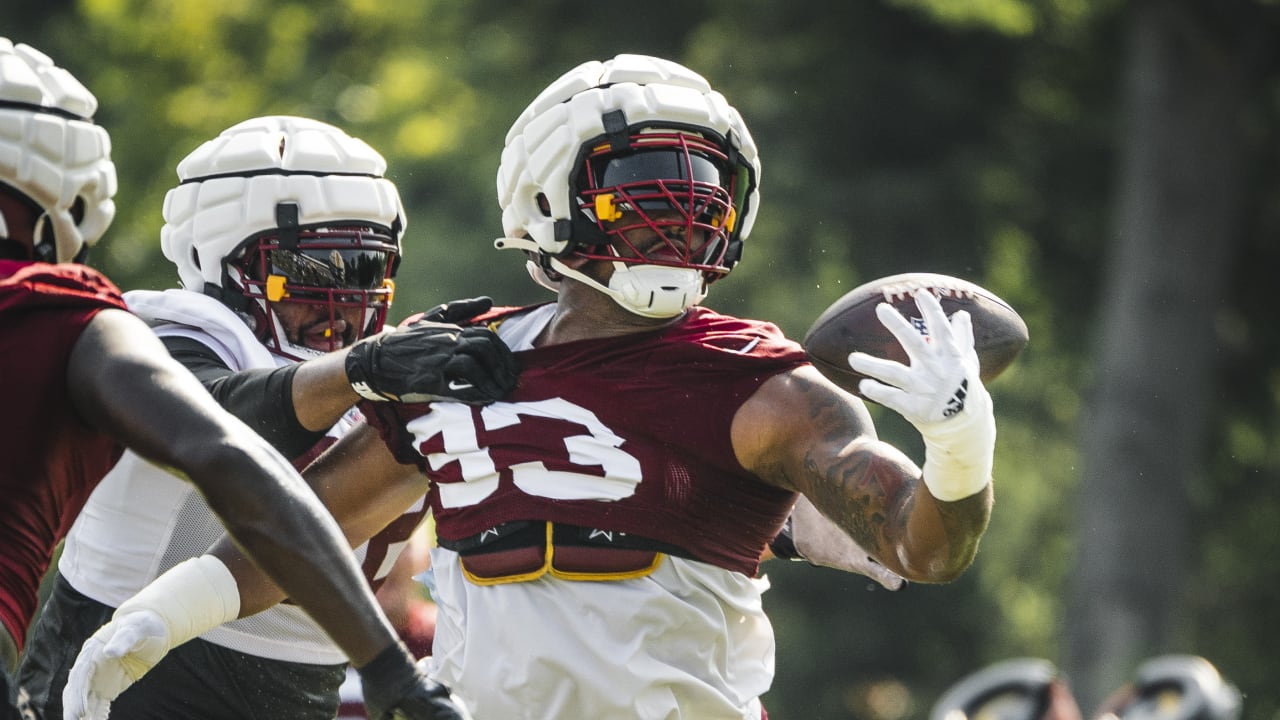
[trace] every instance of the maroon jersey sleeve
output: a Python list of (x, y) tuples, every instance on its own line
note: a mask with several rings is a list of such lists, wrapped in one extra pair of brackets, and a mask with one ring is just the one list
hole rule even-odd
[(21, 646), (27, 624), (35, 611), (38, 586), (50, 562), (53, 549), (68, 530), (92, 490), (124, 451), (110, 438), (85, 424), (72, 407), (65, 379), (70, 352), (85, 326), (104, 308), (125, 308), (118, 289), (99, 273), (81, 265), (0, 261), (0, 377), (3, 383), (7, 411), (0, 419), (0, 499), (0, 617)]
[(31, 312), (44, 309), (63, 308), (73, 311), (77, 309), (89, 312), (90, 316), (98, 310), (108, 307), (126, 308), (119, 289), (97, 270), (78, 264), (50, 264), (0, 260), (0, 311), (18, 311)]

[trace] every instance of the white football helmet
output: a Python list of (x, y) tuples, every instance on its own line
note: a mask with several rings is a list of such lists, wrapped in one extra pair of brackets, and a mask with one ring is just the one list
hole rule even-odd
[[(392, 280), (401, 256), (401, 237), (407, 221), (396, 186), (384, 177), (386, 160), (366, 143), (329, 124), (301, 117), (267, 116), (241, 122), (201, 145), (177, 165), (180, 184), (166, 194), (160, 243), (165, 256), (176, 265), (184, 288), (216, 297), (243, 316), (267, 347), (288, 358), (303, 360), (325, 352), (290, 341), (275, 307), (277, 303), (324, 305), (329, 309), (328, 350), (335, 350), (382, 330), (393, 294)], [(354, 328), (338, 322), (338, 308), (361, 308), (361, 321)]]
[[(930, 711), (929, 720), (1039, 720), (1047, 716), (1052, 702), (1051, 685), (1060, 680), (1060, 673), (1050, 661), (1039, 658), (1023, 657), (997, 662), (967, 676), (949, 688), (939, 699)], [(1080, 716), (1073, 700), (1069, 700), (1075, 716)], [(1067, 717), (1073, 714), (1068, 712), (1060, 716)]]
[[(0, 36), (0, 183), (15, 190), (38, 207), (32, 248), (23, 243), (28, 258), (46, 262), (84, 261), (86, 250), (102, 236), (114, 217), (117, 180), (108, 133), (91, 119), (98, 106), (95, 96), (65, 69), (55, 66), (49, 57), (35, 49)], [(11, 232), (0, 215), (0, 241), (10, 240)]]
[[(672, 317), (704, 299), (707, 284), (728, 273), (737, 262), (758, 210), (760, 166), (755, 143), (740, 115), (702, 76), (674, 62), (642, 55), (620, 55), (608, 61), (584, 63), (559, 78), (533, 100), (508, 132), (496, 181), (505, 234), (494, 245), (528, 251), (532, 276), (555, 291), (560, 276), (570, 276), (607, 294), (629, 311), (648, 317)], [(560, 262), (570, 256), (611, 262), (615, 269), (607, 287)]]
[(1132, 692), (1127, 701), (1114, 713), (1122, 720), (1239, 720), (1242, 708), (1241, 692), (1231, 683), (1223, 679), (1216, 667), (1203, 657), (1183, 654), (1162, 655), (1147, 660), (1137, 669), (1135, 682), (1131, 683)]

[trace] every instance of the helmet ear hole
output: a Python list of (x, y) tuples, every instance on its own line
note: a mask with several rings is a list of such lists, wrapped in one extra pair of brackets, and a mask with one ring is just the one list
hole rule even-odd
[(543, 193), (539, 192), (536, 197), (536, 200), (539, 208), (544, 217), (550, 218), (552, 215), (551, 206), (547, 196)]

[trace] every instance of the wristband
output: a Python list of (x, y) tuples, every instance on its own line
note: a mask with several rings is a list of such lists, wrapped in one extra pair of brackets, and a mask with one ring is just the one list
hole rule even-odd
[(996, 430), (989, 394), (983, 388), (981, 392), (971, 392), (963, 411), (941, 422), (918, 425), (925, 447), (925, 461), (923, 467), (923, 480), (932, 495), (939, 500), (953, 502), (972, 496), (984, 490), (991, 480)]
[(151, 611), (161, 619), (169, 633), (169, 648), (175, 647), (226, 622), (237, 619), (240, 608), (240, 595), (234, 576), (219, 559), (211, 555), (204, 555), (180, 563), (161, 575), (120, 606), (113, 615), (113, 620), (137, 611)]

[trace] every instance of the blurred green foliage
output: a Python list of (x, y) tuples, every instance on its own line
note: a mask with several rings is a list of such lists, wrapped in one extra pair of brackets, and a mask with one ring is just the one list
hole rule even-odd
[[(1103, 310), (1094, 306), (1106, 256), (1124, 6), (1120, 0), (811, 0), (651, 0), (642, 5), (563, 0), (319, 0), (293, 2), (246, 0), (8, 0), (5, 35), (38, 46), (82, 79), (100, 98), (99, 122), (112, 132), (120, 178), (119, 218), (91, 261), (127, 289), (172, 287), (177, 277), (158, 249), (162, 202), (180, 158), (230, 124), (258, 114), (299, 114), (338, 124), (383, 152), (408, 208), (409, 224), (394, 319), (444, 300), (486, 293), (510, 305), (551, 298), (526, 277), (521, 256), (492, 249), (501, 229), (493, 181), (507, 126), (543, 86), (576, 63), (631, 51), (666, 56), (699, 70), (743, 112), (761, 149), (763, 209), (738, 269), (711, 289), (709, 306), (774, 321), (795, 338), (837, 297), (874, 277), (917, 269), (961, 276), (989, 287), (1022, 311), (1033, 339), (1018, 364), (992, 385), (999, 423), (996, 512), (973, 569), (955, 584), (887, 592), (860, 577), (776, 562), (765, 566), (774, 586), (766, 598), (778, 631), (778, 679), (765, 701), (771, 717), (888, 720), (925, 717), (932, 700), (959, 677), (997, 659), (1019, 655), (1060, 657), (1063, 592), (1070, 580), (1078, 434), (1090, 379), (1089, 350)], [(1280, 76), (1271, 60), (1251, 120), (1258, 154), (1250, 196), (1241, 200), (1248, 239), (1221, 313), (1221, 390), (1206, 482), (1197, 491), (1195, 576), (1190, 578), (1185, 647), (1209, 657), (1246, 690), (1246, 707), (1277, 710), (1274, 641), (1258, 627), (1280, 627), (1280, 496), (1278, 327), (1269, 311), (1277, 259)], [(921, 458), (918, 436), (895, 417), (876, 413), (882, 436)], [(1231, 2), (1232, 13), (1275, 5)]]

